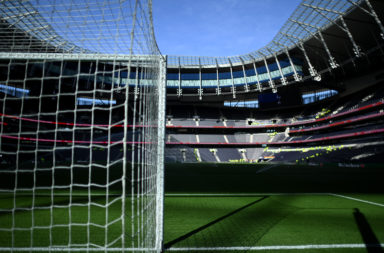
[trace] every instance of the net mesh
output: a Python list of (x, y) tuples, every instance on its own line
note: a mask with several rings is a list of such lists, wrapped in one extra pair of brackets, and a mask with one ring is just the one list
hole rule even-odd
[(75, 250), (94, 251), (160, 251), (162, 242), (163, 161), (164, 143), (165, 63), (157, 47), (152, 29), (151, 1), (91, 0), (29, 0), (6, 0), (0, 2), (0, 150), (1, 154), (0, 175), (0, 251), (13, 251), (21, 250), (36, 251)]

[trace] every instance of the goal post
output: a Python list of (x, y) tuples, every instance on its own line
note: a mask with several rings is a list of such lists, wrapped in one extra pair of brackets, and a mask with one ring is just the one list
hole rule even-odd
[(153, 32), (151, 10), (151, 1), (89, 0), (77, 1), (55, 0), (4, 0), (0, 4), (0, 156), (0, 251), (66, 251), (161, 252), (163, 233), (165, 106), (166, 91), (166, 59), (158, 50)]

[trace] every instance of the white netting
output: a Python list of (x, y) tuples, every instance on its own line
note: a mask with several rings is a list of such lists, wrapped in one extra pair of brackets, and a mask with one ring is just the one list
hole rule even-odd
[(0, 251), (53, 251), (65, 249), (91, 251), (160, 251), (162, 242), (163, 168), (165, 85), (165, 62), (158, 50), (153, 34), (151, 12), (151, 1), (91, 0), (11, 0), (0, 2), (0, 150), (1, 154), (0, 175)]

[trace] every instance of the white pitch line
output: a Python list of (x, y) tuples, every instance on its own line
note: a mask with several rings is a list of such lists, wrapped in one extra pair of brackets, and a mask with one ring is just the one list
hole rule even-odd
[(330, 195), (335, 196), (342, 198), (348, 199), (356, 201), (365, 203), (377, 206), (384, 207), (384, 204), (374, 202), (365, 200), (359, 199), (338, 194), (330, 193)]
[(271, 166), (266, 166), (266, 167), (261, 169), (256, 172), (256, 174), (258, 174), (266, 171), (275, 167), (277, 167), (277, 165), (269, 165)]
[[(268, 250), (287, 250), (294, 249), (292, 250), (315, 249), (325, 249), (348, 248), (365, 248), (384, 247), (384, 243), (380, 244), (373, 244), (369, 245), (363, 244), (326, 244), (304, 245), (290, 245), (268, 246), (244, 246), (222, 247), (182, 247), (178, 248), (173, 246), (165, 251), (240, 251), (249, 250), (253, 251)], [(108, 251), (106, 252), (123, 251), (133, 252), (140, 251), (138, 252), (147, 251), (157, 251), (153, 248), (83, 248), (61, 247), (13, 247), (15, 248), (7, 247), (3, 247), (5, 248), (0, 248), (0, 252), (63, 252), (63, 251), (67, 252), (69, 250), (73, 252), (90, 251), (95, 252)]]
[[(367, 246), (366, 244), (321, 244), (317, 245), (291, 245), (269, 246), (248, 246), (250, 247), (245, 246), (229, 247), (201, 247), (179, 248), (170, 248), (165, 251), (221, 251), (219, 252), (226, 251), (246, 251), (250, 250), (250, 251), (273, 250), (294, 250), (317, 249), (326, 249), (349, 248), (366, 248)], [(367, 245), (370, 247), (383, 247), (384, 244)]]

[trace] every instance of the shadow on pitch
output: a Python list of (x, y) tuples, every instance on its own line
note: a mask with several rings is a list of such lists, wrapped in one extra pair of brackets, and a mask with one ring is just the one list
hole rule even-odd
[(229, 213), (210, 222), (202, 226), (183, 235), (165, 244), (164, 247), (165, 250), (169, 248), (177, 243), (187, 239), (197, 233), (202, 231), (215, 224), (245, 209), (254, 205), (255, 204), (260, 202), (268, 198), (270, 196), (263, 196), (263, 197), (246, 205), (235, 210)]
[(367, 252), (372, 253), (384, 253), (384, 251), (379, 241), (373, 231), (370, 225), (364, 215), (358, 208), (355, 208), (353, 214), (357, 225), (360, 231), (363, 240), (366, 246)]

